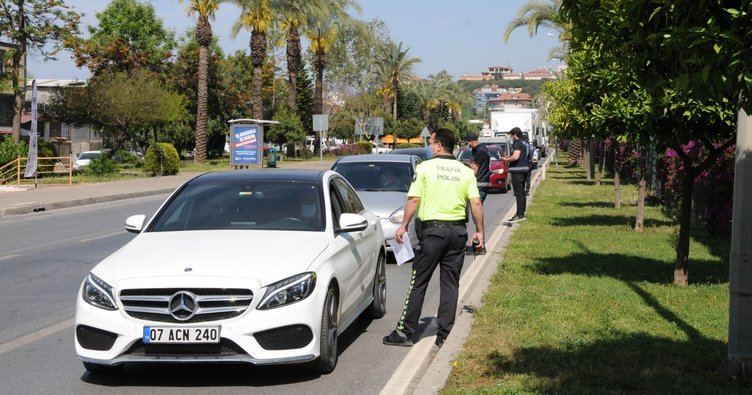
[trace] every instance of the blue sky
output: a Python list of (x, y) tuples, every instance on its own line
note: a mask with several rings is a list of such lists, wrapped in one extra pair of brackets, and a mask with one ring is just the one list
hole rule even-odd
[[(445, 70), (456, 78), (463, 74), (478, 74), (489, 66), (510, 66), (517, 71), (524, 72), (543, 67), (555, 69), (560, 63), (548, 60), (549, 51), (558, 44), (557, 37), (546, 35), (552, 31), (541, 29), (535, 38), (530, 38), (525, 27), (515, 30), (508, 43), (503, 42), (503, 33), (509, 23), (528, 0), (468, 0), (463, 2), (444, 0), (360, 0), (362, 11), (358, 18), (364, 20), (381, 19), (386, 23), (392, 38), (410, 48), (410, 54), (423, 60), (414, 69), (421, 78)], [(85, 79), (90, 76), (87, 68), (77, 69), (67, 52), (61, 52), (55, 62), (43, 62), (33, 53), (28, 59), (30, 76), (41, 79), (51, 78), (64, 79)], [(248, 50), (249, 32), (242, 30), (234, 40), (230, 36), (230, 30), (237, 18), (238, 9), (232, 5), (222, 4), (212, 25), (214, 33), (219, 39), (225, 53), (231, 53), (237, 50)], [(185, 13), (187, 3), (174, 0), (151, 0), (157, 13), (167, 28), (173, 29), (179, 38), (196, 21)], [(86, 15), (82, 20), (82, 32), (86, 25), (96, 25), (97, 21), (95, 14), (103, 10), (109, 2), (103, 0), (65, 0), (67, 4)]]

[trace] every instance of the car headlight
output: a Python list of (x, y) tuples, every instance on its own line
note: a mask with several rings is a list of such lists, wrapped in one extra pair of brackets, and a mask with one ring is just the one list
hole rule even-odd
[(501, 169), (493, 170), (492, 169), (492, 173), (498, 174), (502, 174), (504, 173), (504, 169), (502, 167)]
[(91, 273), (89, 273), (86, 277), (82, 292), (82, 297), (84, 301), (96, 307), (108, 310), (117, 310), (114, 295), (114, 289), (104, 281)]
[(260, 310), (270, 309), (294, 303), (302, 300), (311, 295), (314, 289), (316, 281), (316, 274), (312, 272), (306, 272), (280, 281), (267, 286), (266, 291), (262, 300), (257, 308)]
[(397, 224), (401, 224), (403, 220), (404, 216), (404, 207), (402, 207), (391, 214), (389, 218), (390, 222)]

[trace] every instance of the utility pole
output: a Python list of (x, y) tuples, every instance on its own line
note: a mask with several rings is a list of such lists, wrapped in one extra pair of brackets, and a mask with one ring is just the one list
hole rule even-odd
[(745, 379), (752, 366), (752, 243), (748, 242), (752, 239), (752, 206), (749, 202), (752, 197), (752, 151), (752, 117), (740, 110), (738, 118), (733, 202), (732, 230), (730, 260), (729, 283), (730, 290), (728, 356), (719, 369), (729, 375)]

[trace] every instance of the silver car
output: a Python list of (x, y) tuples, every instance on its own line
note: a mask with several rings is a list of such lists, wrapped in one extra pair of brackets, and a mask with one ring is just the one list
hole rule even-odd
[[(355, 189), (368, 210), (380, 217), (387, 251), (391, 251), (388, 241), (394, 239), (396, 231), (402, 222), (404, 214), (404, 209), (407, 199), (407, 193), (415, 174), (416, 167), (422, 160), (416, 155), (392, 155), (369, 154), (345, 156), (339, 159), (332, 168), (344, 177)], [(408, 229), (409, 237), (413, 246), (417, 246), (417, 240), (413, 218)]]

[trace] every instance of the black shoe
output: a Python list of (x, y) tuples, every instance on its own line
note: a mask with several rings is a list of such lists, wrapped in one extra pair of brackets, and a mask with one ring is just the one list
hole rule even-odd
[(439, 348), (441, 348), (443, 345), (445, 341), (445, 338), (441, 337), (442, 336), (437, 336), (435, 341), (435, 345)]
[(391, 334), (383, 338), (383, 344), (388, 345), (407, 347), (411, 347), (413, 344), (412, 340), (401, 331), (399, 329), (395, 329)]
[(523, 221), (526, 219), (524, 218), (526, 217), (522, 216), (515, 215), (506, 222), (510, 223), (514, 223), (518, 222)]

